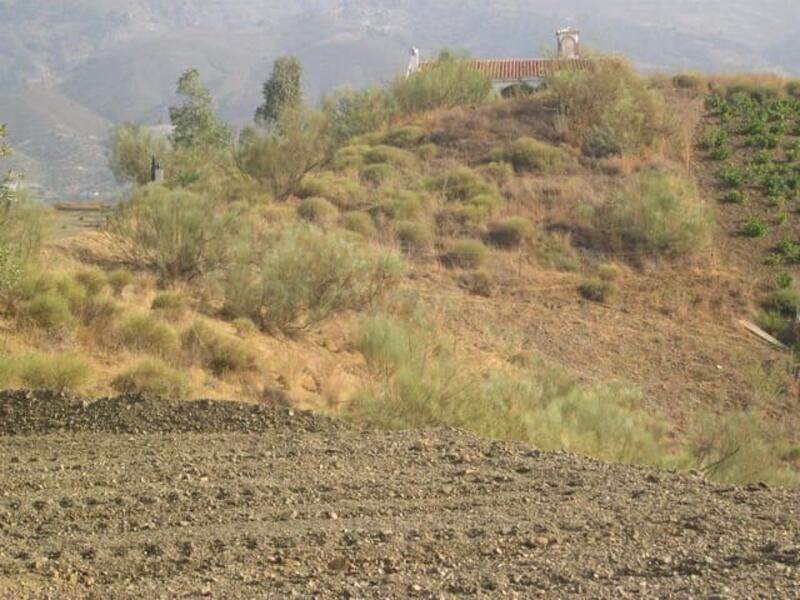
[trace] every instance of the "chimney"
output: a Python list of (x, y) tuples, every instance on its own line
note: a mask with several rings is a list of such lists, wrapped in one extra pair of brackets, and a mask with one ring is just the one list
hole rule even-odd
[(572, 27), (567, 27), (556, 31), (558, 46), (558, 58), (575, 59), (580, 57), (580, 32)]
[(409, 64), (406, 75), (406, 79), (413, 73), (419, 70), (420, 66), (420, 53), (418, 48), (412, 46), (411, 51), (411, 56)]

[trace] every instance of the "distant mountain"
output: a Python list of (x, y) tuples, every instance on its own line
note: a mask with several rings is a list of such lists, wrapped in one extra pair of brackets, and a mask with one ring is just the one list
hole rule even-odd
[(572, 23), (583, 30), (585, 44), (601, 50), (628, 54), (644, 68), (670, 71), (687, 69), (730, 70), (766, 69), (800, 75), (800, 49), (793, 41), (799, 38), (800, 7), (795, 0), (675, 0), (668, 3), (654, 0), (489, 0), (393, 0), (169, 0), (0, 0), (0, 122), (8, 122), (11, 140), (17, 149), (14, 165), (27, 171), (29, 181), (40, 184), (47, 198), (114, 193), (115, 187), (104, 165), (106, 130), (113, 124), (127, 121), (155, 123), (166, 120), (178, 75), (189, 66), (197, 66), (213, 91), (223, 117), (239, 125), (249, 121), (259, 100), (260, 87), (277, 55), (292, 53), (300, 57), (305, 65), (306, 97), (315, 102), (322, 93), (340, 85), (358, 86), (385, 80), (406, 66), (408, 46), (414, 44), (430, 57), (443, 47), (464, 48), (477, 55), (528, 56), (552, 49), (555, 28)]

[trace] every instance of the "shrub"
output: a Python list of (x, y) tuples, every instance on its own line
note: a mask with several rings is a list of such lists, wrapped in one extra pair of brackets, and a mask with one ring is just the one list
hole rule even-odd
[(469, 223), (479, 222), (492, 212), (500, 202), (500, 197), (496, 186), (483, 179), (477, 172), (467, 168), (451, 170), (429, 179), (426, 183), (426, 187), (431, 191), (440, 193), (452, 205), (447, 207), (446, 215), (451, 216), (460, 222)]
[[(6, 256), (3, 263), (9, 265), (23, 265), (37, 257), (43, 243), (49, 222), (50, 212), (42, 205), (30, 199), (25, 193), (15, 192), (12, 199), (5, 201), (0, 197), (0, 247)], [(3, 271), (0, 271), (0, 277), (3, 277)], [(0, 186), (4, 182), (0, 178)]]
[(412, 148), (420, 145), (427, 134), (426, 130), (422, 127), (414, 125), (409, 125), (397, 128), (391, 130), (382, 136), (381, 143), (389, 146), (393, 146), (401, 148)]
[(427, 193), (414, 191), (405, 189), (390, 189), (386, 190), (382, 190), (378, 200), (378, 204), (377, 211), (390, 219), (397, 220), (412, 220), (418, 217), (424, 213), (426, 209), (436, 204), (436, 200)]
[(413, 167), (416, 163), (416, 157), (409, 151), (399, 148), (383, 145), (379, 145), (371, 148), (364, 153), (364, 159), (367, 164), (387, 164), (398, 167), (407, 168)]
[(534, 228), (528, 219), (521, 217), (512, 217), (491, 225), (487, 237), (488, 241), (492, 244), (499, 247), (508, 249), (515, 248), (533, 236)]
[(722, 170), (719, 175), (722, 182), (728, 187), (734, 189), (740, 188), (745, 182), (745, 176), (743, 172), (735, 167), (729, 167)]
[(68, 300), (52, 291), (48, 291), (31, 299), (20, 306), (17, 312), (17, 317), (20, 323), (45, 330), (50, 333), (56, 334), (71, 330), (75, 325), (75, 319)]
[(790, 318), (794, 318), (800, 308), (800, 292), (794, 287), (789, 287), (785, 288), (781, 288), (775, 291), (765, 300), (764, 305), (767, 310), (773, 311)]
[(123, 269), (118, 269), (107, 274), (108, 282), (112, 289), (115, 296), (120, 296), (123, 292), (125, 288), (133, 284), (134, 280), (134, 276), (130, 271)]
[(185, 351), (204, 366), (212, 371), (215, 375), (220, 376), (232, 372), (243, 372), (255, 369), (257, 362), (255, 354), (245, 345), (240, 341), (216, 330), (206, 323), (195, 320), (182, 335), (182, 344)]
[(361, 180), (375, 186), (379, 186), (391, 180), (396, 173), (396, 169), (392, 165), (381, 163), (379, 164), (371, 164), (361, 168), (359, 173)]
[(795, 98), (800, 98), (800, 80), (793, 80), (786, 83), (786, 89), (787, 93)]
[(333, 164), (334, 168), (338, 171), (345, 171), (349, 169), (357, 169), (364, 165), (364, 154), (369, 150), (370, 146), (363, 144), (353, 144), (341, 148), (334, 153)]
[(586, 299), (595, 302), (606, 302), (615, 296), (617, 292), (617, 287), (613, 282), (602, 278), (592, 278), (584, 281), (579, 287), (580, 294)]
[(420, 146), (417, 150), (417, 156), (421, 159), (427, 161), (437, 157), (439, 153), (439, 147), (432, 143), (428, 143)]
[(141, 361), (131, 368), (118, 375), (112, 382), (112, 387), (121, 394), (138, 394), (175, 399), (185, 399), (189, 394), (190, 387), (188, 378), (182, 373), (170, 367), (159, 360), (150, 358)]
[(577, 271), (580, 267), (580, 256), (567, 235), (551, 234), (546, 234), (539, 237), (532, 246), (531, 252), (538, 263), (545, 267), (570, 272)]
[(295, 194), (306, 175), (328, 163), (335, 151), (335, 141), (329, 116), (304, 108), (284, 110), (276, 127), (267, 132), (261, 132), (253, 128), (245, 129), (241, 136), (236, 154), (236, 160), (240, 169), (270, 191), (276, 199), (283, 200)]
[(438, 108), (479, 104), (485, 102), (491, 94), (492, 84), (488, 77), (473, 68), (464, 57), (457, 57), (444, 51), (435, 65), (416, 72), (407, 77), (398, 75), (390, 87), (390, 94), (400, 113), (408, 115)]
[(224, 211), (208, 198), (185, 190), (171, 190), (155, 185), (141, 189), (124, 208), (115, 224), (115, 229), (130, 260), (136, 265), (154, 270), (163, 281), (190, 280), (212, 271), (226, 262), (232, 242), (241, 234), (242, 224), (238, 211), (227, 206)]
[(398, 261), (392, 255), (379, 255), (352, 237), (338, 232), (324, 233), (312, 228), (294, 228), (281, 231), (259, 254), (233, 264), (229, 271), (225, 287), (227, 310), (236, 317), (247, 316), (263, 329), (291, 332), (305, 328), (326, 318), (330, 315), (350, 309), (359, 310), (364, 308), (396, 282), (399, 271)]
[(550, 174), (559, 172), (564, 169), (564, 164), (562, 152), (551, 145), (529, 137), (522, 137), (504, 148), (492, 151), (488, 158), (492, 161), (504, 161), (510, 163), (516, 172), (531, 172), (543, 174)]
[(189, 310), (189, 303), (187, 297), (181, 294), (172, 292), (165, 292), (157, 295), (154, 299), (151, 305), (151, 309), (155, 312), (171, 321), (178, 321), (185, 318)]
[(787, 446), (786, 436), (777, 423), (773, 423), (754, 411), (736, 411), (722, 416), (709, 414), (700, 418), (692, 434), (692, 450), (700, 469), (716, 480), (732, 484), (739, 484), (766, 481), (774, 485), (796, 485), (800, 480), (796, 471), (781, 462), (780, 458)]
[(617, 281), (622, 277), (623, 271), (620, 266), (612, 262), (606, 262), (598, 266), (598, 275), (601, 280), (607, 282), (612, 282)]
[(756, 217), (749, 217), (742, 226), (742, 234), (747, 237), (754, 238), (763, 237), (769, 233), (769, 226), (758, 218)]
[(167, 357), (173, 356), (179, 347), (177, 335), (171, 327), (147, 315), (134, 315), (125, 320), (120, 326), (117, 333), (120, 344), (131, 351), (145, 353)]
[(730, 190), (723, 195), (722, 200), (724, 203), (735, 204), (744, 204), (748, 202), (748, 195), (740, 190)]
[(43, 390), (51, 390), (60, 392), (78, 390), (87, 384), (91, 376), (91, 369), (89, 365), (84, 359), (74, 356), (61, 355), (57, 356), (51, 356), (39, 354), (31, 354), (20, 357), (16, 368), (18, 377), (24, 386), (32, 389)]
[(468, 269), (478, 269), (485, 263), (489, 255), (489, 250), (480, 241), (465, 239), (456, 242), (444, 257), (444, 261), (447, 266)]
[(678, 256), (703, 248), (710, 242), (713, 220), (711, 213), (703, 201), (699, 198), (697, 188), (693, 181), (687, 178), (665, 173), (650, 173), (637, 176), (613, 199), (594, 213), (593, 221), (597, 232), (607, 245), (617, 250), (640, 253), (652, 253), (665, 256)]
[(351, 418), (376, 426), (393, 429), (411, 429), (453, 427), (465, 429), (488, 438), (523, 441), (547, 449), (564, 449), (615, 461), (669, 465), (673, 460), (666, 437), (657, 417), (648, 415), (638, 392), (622, 385), (596, 386), (581, 386), (559, 371), (538, 365), (522, 369), (519, 375), (511, 376), (495, 372), (486, 377), (461, 363), (441, 344), (423, 331), (418, 331), (394, 320), (378, 317), (365, 321), (357, 345), (364, 354), (368, 365), (383, 378), (373, 387), (364, 390), (350, 407)]
[(501, 161), (494, 161), (479, 167), (479, 172), (487, 179), (494, 182), (499, 185), (502, 185), (510, 181), (514, 175), (514, 169), (512, 165), (507, 162)]
[(673, 77), (672, 82), (675, 88), (680, 89), (698, 91), (704, 90), (708, 85), (708, 81), (702, 74), (696, 73), (682, 73)]
[(459, 287), (477, 296), (488, 297), (492, 296), (492, 282), (490, 277), (487, 273), (481, 271), (460, 273), (457, 280)]
[(297, 190), (297, 196), (304, 198), (316, 197), (328, 200), (341, 209), (346, 209), (358, 206), (365, 201), (365, 191), (358, 181), (346, 176), (340, 176), (329, 172), (325, 172), (305, 179)]
[(566, 130), (574, 142), (582, 147), (587, 155), (598, 157), (636, 151), (642, 147), (651, 145), (664, 129), (663, 98), (642, 79), (628, 63), (621, 60), (596, 61), (593, 69), (584, 71), (574, 70), (559, 70), (547, 78), (547, 85), (559, 102), (559, 120), (566, 125)]
[(381, 129), (390, 119), (393, 113), (393, 108), (391, 99), (384, 89), (375, 86), (359, 91), (346, 89), (333, 92), (323, 99), (323, 110), (329, 117), (332, 123), (333, 132), (337, 140), (345, 140)]
[(430, 227), (424, 223), (412, 222), (400, 222), (397, 227), (397, 238), (400, 243), (402, 251), (406, 254), (420, 256), (428, 253), (433, 250), (434, 236)]
[(320, 225), (324, 225), (332, 223), (338, 216), (338, 211), (336, 207), (325, 199), (318, 197), (311, 197), (303, 200), (298, 208), (298, 215), (307, 221)]
[(372, 218), (367, 212), (352, 211), (345, 214), (342, 219), (344, 228), (348, 230), (359, 234), (366, 238), (373, 237), (377, 231)]
[(102, 293), (108, 284), (108, 277), (101, 269), (86, 269), (79, 272), (75, 275), (75, 279), (86, 291), (87, 295), (92, 296), (96, 296)]
[(135, 125), (125, 125), (114, 128), (111, 133), (109, 167), (118, 182), (122, 184), (131, 183), (141, 186), (145, 185), (151, 181), (151, 157), (164, 157), (171, 149), (167, 139), (154, 133), (146, 128)]

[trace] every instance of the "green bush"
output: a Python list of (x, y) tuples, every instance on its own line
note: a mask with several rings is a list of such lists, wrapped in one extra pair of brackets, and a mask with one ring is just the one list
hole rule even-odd
[(436, 199), (426, 192), (420, 192), (404, 189), (385, 189), (380, 191), (378, 201), (377, 212), (382, 215), (392, 220), (412, 220), (418, 218), (429, 209), (436, 205)]
[(800, 80), (793, 80), (786, 83), (786, 90), (789, 95), (795, 98), (800, 98)]
[(305, 220), (320, 225), (325, 225), (334, 222), (338, 216), (338, 209), (324, 198), (318, 197), (311, 197), (303, 200), (298, 208), (298, 215)]
[(439, 108), (479, 104), (488, 100), (492, 90), (492, 84), (488, 77), (471, 66), (466, 58), (454, 56), (444, 51), (436, 63), (409, 76), (398, 76), (391, 85), (389, 91), (394, 103), (401, 114), (408, 115)]
[(501, 248), (516, 248), (524, 242), (531, 239), (534, 233), (534, 229), (529, 220), (523, 217), (511, 217), (490, 226), (487, 238), (490, 243)]
[(343, 147), (336, 151), (333, 160), (333, 167), (338, 171), (345, 171), (349, 169), (358, 169), (364, 165), (364, 156), (371, 146), (364, 144), (353, 144)]
[(710, 242), (713, 225), (713, 218), (708, 208), (700, 198), (694, 181), (681, 176), (664, 173), (650, 173), (636, 176), (616, 197), (594, 212), (593, 223), (597, 234), (605, 245), (615, 250), (636, 253), (650, 253), (665, 256), (678, 256), (703, 248)]
[(121, 394), (141, 394), (149, 396), (162, 397), (172, 399), (184, 399), (190, 394), (190, 384), (187, 376), (179, 371), (175, 370), (159, 360), (149, 358), (139, 362), (133, 367), (118, 375), (112, 382), (112, 387)]
[(769, 226), (757, 217), (749, 217), (744, 223), (742, 227), (742, 234), (747, 237), (753, 238), (764, 237), (769, 233)]
[[(29, 262), (37, 257), (43, 243), (49, 223), (50, 211), (42, 205), (32, 200), (24, 192), (16, 192), (9, 201), (0, 201), (0, 248), (4, 248), (15, 261), (22, 264)], [(0, 178), (0, 184), (4, 183)]]
[(800, 475), (780, 460), (789, 444), (779, 424), (772, 422), (754, 411), (737, 411), (722, 416), (710, 414), (700, 417), (692, 434), (692, 450), (697, 462), (697, 467), (716, 480), (731, 484), (741, 484), (765, 481), (773, 485), (792, 486), (800, 483)]
[(378, 254), (349, 235), (343, 235), (339, 232), (324, 233), (312, 228), (290, 228), (276, 233), (272, 241), (256, 251), (260, 253), (255, 256), (246, 256), (231, 265), (225, 287), (227, 311), (235, 317), (248, 317), (263, 329), (290, 332), (298, 331), (342, 311), (364, 309), (397, 281), (400, 266), (395, 256)]
[(18, 378), (25, 387), (38, 390), (69, 391), (75, 391), (80, 389), (88, 383), (91, 377), (91, 369), (89, 365), (84, 359), (75, 356), (59, 355), (54, 356), (39, 354), (30, 354), (20, 357), (16, 369)]
[(173, 292), (165, 292), (157, 295), (154, 299), (151, 305), (151, 309), (156, 313), (166, 318), (171, 321), (179, 321), (186, 317), (189, 310), (189, 302), (186, 296), (182, 294)]
[(18, 321), (23, 325), (36, 327), (55, 334), (62, 333), (70, 330), (75, 326), (76, 322), (68, 300), (54, 292), (48, 292), (34, 297), (30, 300), (21, 304), (17, 312)]
[(457, 241), (449, 251), (444, 255), (444, 261), (447, 266), (468, 269), (477, 269), (483, 266), (489, 256), (489, 250), (479, 240), (473, 240), (466, 239)]
[(532, 246), (531, 253), (537, 262), (544, 267), (556, 269), (560, 271), (574, 272), (580, 268), (580, 256), (568, 236), (555, 234), (546, 234), (539, 237)]
[(185, 351), (198, 362), (218, 376), (228, 373), (233, 373), (251, 371), (255, 369), (257, 364), (257, 359), (253, 351), (242, 342), (215, 329), (206, 323), (196, 320), (187, 329), (182, 335), (182, 345)]
[(487, 181), (476, 172), (467, 168), (461, 168), (440, 174), (427, 180), (426, 185), (428, 190), (439, 193), (450, 204), (445, 211), (447, 215), (465, 223), (474, 223), (482, 221), (485, 217), (491, 214), (500, 202), (500, 196), (496, 186)]
[(428, 143), (422, 145), (418, 147), (417, 152), (417, 156), (421, 159), (425, 161), (431, 160), (439, 155), (439, 149), (437, 145), (432, 143)]
[(153, 269), (163, 281), (190, 280), (208, 273), (225, 264), (234, 241), (241, 235), (243, 224), (238, 211), (229, 207), (223, 209), (207, 197), (184, 190), (170, 190), (158, 184), (140, 189), (123, 209), (115, 223), (114, 231), (118, 234), (122, 248), (135, 266)]
[(414, 154), (408, 151), (403, 149), (385, 145), (379, 145), (371, 148), (364, 153), (364, 159), (367, 164), (388, 164), (396, 167), (405, 168), (413, 167), (417, 162)]
[(744, 204), (748, 202), (748, 195), (740, 190), (730, 190), (723, 195), (722, 200), (724, 203), (735, 204)]
[(369, 213), (358, 211), (352, 211), (343, 215), (342, 223), (345, 229), (352, 232), (360, 234), (365, 238), (371, 238), (378, 232), (372, 218)]
[(330, 119), (336, 140), (346, 140), (381, 129), (391, 118), (394, 111), (391, 99), (385, 90), (376, 86), (362, 90), (352, 90), (348, 89), (338, 90), (326, 96), (323, 100), (323, 111)]
[(514, 167), (507, 162), (501, 161), (496, 161), (485, 164), (479, 167), (479, 171), (487, 180), (494, 181), (497, 185), (502, 185), (509, 182), (514, 176)]
[(791, 287), (781, 288), (775, 291), (765, 300), (764, 305), (767, 310), (776, 312), (786, 317), (794, 318), (800, 308), (800, 292), (796, 287)]
[(629, 63), (621, 60), (597, 61), (592, 70), (558, 70), (547, 78), (547, 87), (556, 97), (559, 107), (559, 120), (565, 126), (568, 136), (590, 156), (601, 157), (621, 153), (635, 152), (643, 147), (651, 145), (665, 129), (663, 99), (657, 91), (649, 88), (647, 81), (640, 77)]
[(301, 198), (309, 198), (313, 197), (324, 198), (343, 210), (357, 207), (364, 203), (366, 198), (366, 190), (360, 185), (358, 181), (350, 177), (337, 175), (328, 171), (317, 175), (307, 177), (297, 189), (297, 195)]
[(486, 273), (482, 271), (476, 271), (472, 272), (467, 272), (459, 274), (457, 280), (459, 287), (477, 296), (487, 297), (491, 297), (493, 287), (491, 277)]
[(119, 343), (130, 351), (150, 354), (165, 357), (174, 356), (179, 347), (178, 337), (172, 328), (148, 315), (135, 315), (126, 319), (119, 327), (117, 333)]
[(381, 141), (382, 144), (402, 148), (413, 148), (421, 145), (427, 134), (426, 130), (423, 127), (415, 125), (407, 125), (405, 126), (396, 128), (391, 130), (382, 136)]
[(440, 344), (429, 332), (431, 328), (414, 329), (393, 319), (377, 316), (363, 321), (357, 344), (369, 366), (380, 378), (373, 387), (365, 389), (350, 407), (351, 418), (375, 426), (393, 429), (414, 429), (456, 427), (493, 439), (518, 440), (546, 449), (560, 449), (587, 454), (607, 460), (664, 465), (673, 464), (668, 440), (657, 416), (650, 416), (643, 406), (641, 395), (623, 385), (581, 386), (559, 371), (539, 365), (523, 369), (519, 375), (510, 376), (495, 371), (487, 377), (460, 362), (447, 349), (450, 344)]
[(492, 151), (489, 156), (490, 161), (504, 161), (510, 163), (516, 172), (531, 172), (541, 174), (550, 174), (557, 173), (563, 170), (564, 166), (563, 154), (560, 150), (548, 144), (529, 137), (522, 137), (511, 144), (503, 148)]
[(92, 296), (100, 295), (105, 289), (108, 284), (108, 277), (101, 269), (85, 269), (77, 273), (74, 278), (86, 291), (87, 295)]
[(434, 235), (430, 227), (424, 223), (414, 222), (402, 222), (397, 225), (397, 238), (400, 243), (402, 251), (406, 254), (418, 256), (424, 255), (431, 252), (434, 244)]
[(745, 182), (745, 176), (742, 171), (735, 167), (727, 167), (721, 171), (719, 175), (720, 179), (728, 188), (737, 189), (743, 186)]
[(108, 282), (112, 289), (115, 296), (120, 297), (127, 286), (128, 287), (134, 283), (134, 276), (130, 271), (123, 269), (118, 269), (107, 274)]
[(586, 299), (595, 302), (606, 302), (614, 297), (617, 293), (617, 286), (611, 281), (601, 278), (592, 278), (584, 281), (579, 287), (580, 294)]
[(361, 168), (359, 174), (361, 180), (375, 186), (379, 186), (388, 182), (395, 176), (397, 172), (395, 168), (391, 165), (383, 163), (367, 165)]

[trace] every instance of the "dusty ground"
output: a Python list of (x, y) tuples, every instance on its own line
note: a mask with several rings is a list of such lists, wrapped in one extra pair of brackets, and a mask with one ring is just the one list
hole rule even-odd
[(0, 393), (0, 598), (315, 597), (319, 598), (578, 597), (800, 597), (800, 491), (715, 486), (700, 478), (606, 464), (565, 454), (542, 453), (526, 447), (479, 440), (460, 432), (398, 433), (361, 432), (320, 417), (285, 409), (214, 403), (177, 404), (126, 399), (84, 405), (62, 398)]

